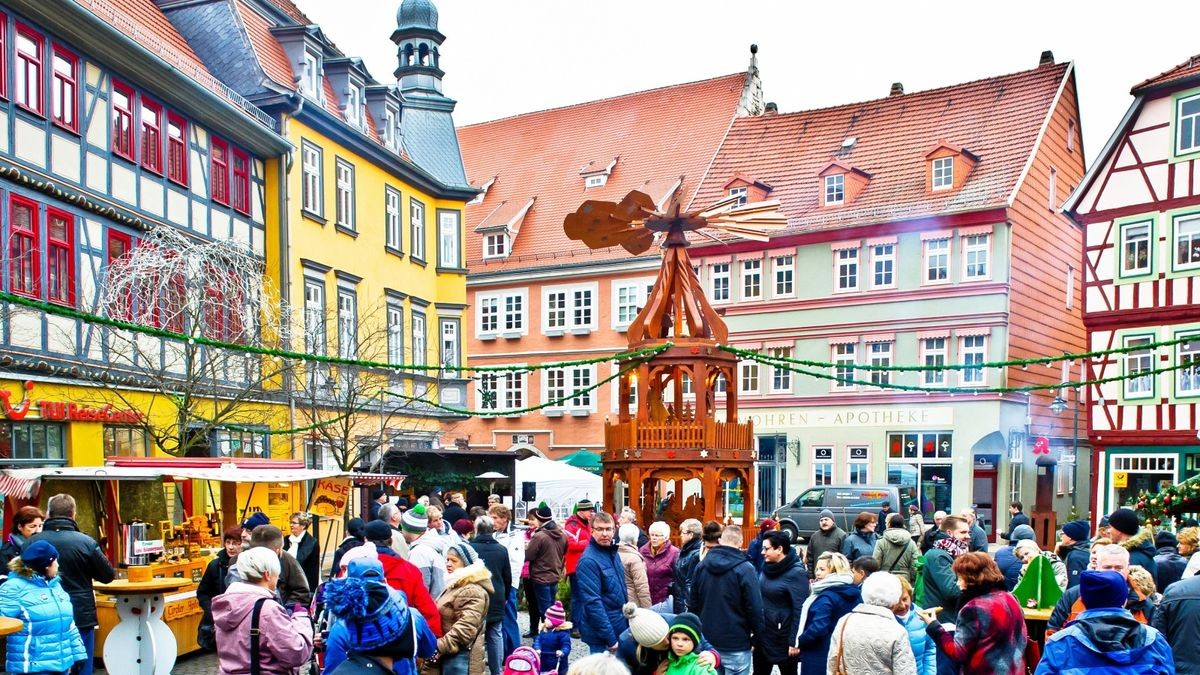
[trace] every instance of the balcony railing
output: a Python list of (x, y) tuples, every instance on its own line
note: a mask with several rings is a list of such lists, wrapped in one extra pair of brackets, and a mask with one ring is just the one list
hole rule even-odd
[(623, 423), (608, 424), (606, 428), (606, 446), (611, 450), (644, 449), (686, 449), (695, 448), (712, 449), (747, 450), (753, 447), (752, 424), (709, 421), (661, 424), (639, 423), (636, 419)]

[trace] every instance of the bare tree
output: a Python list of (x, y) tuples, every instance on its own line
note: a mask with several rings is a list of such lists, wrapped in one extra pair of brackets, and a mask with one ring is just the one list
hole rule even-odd
[[(278, 349), (286, 345), (287, 311), (264, 272), (262, 261), (243, 244), (228, 240), (190, 239), (171, 227), (159, 227), (147, 232), (138, 245), (109, 264), (102, 281), (97, 312), (109, 317), (183, 335), (182, 339), (112, 328), (106, 330), (104, 346), (111, 369), (131, 373), (139, 387), (155, 392), (149, 411), (140, 400), (135, 405), (130, 387), (108, 384), (102, 391), (108, 402), (144, 409), (144, 427), (151, 440), (166, 453), (177, 456), (209, 454), (209, 442), (216, 434), (243, 427), (260, 426), (285, 400), (286, 374), (291, 365), (284, 359), (209, 345), (205, 340)], [(170, 415), (156, 415), (153, 406), (170, 406)]]

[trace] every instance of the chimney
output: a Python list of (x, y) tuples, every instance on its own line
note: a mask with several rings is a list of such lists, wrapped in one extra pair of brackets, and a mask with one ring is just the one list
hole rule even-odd
[(764, 110), (764, 115), (778, 115), (778, 105), (774, 102), (766, 102)]
[(1051, 50), (1042, 51), (1039, 60), (1039, 67), (1054, 65), (1055, 61), (1053, 53)]
[(903, 84), (900, 82), (894, 82), (891, 86), (889, 96), (896, 96), (905, 94)]

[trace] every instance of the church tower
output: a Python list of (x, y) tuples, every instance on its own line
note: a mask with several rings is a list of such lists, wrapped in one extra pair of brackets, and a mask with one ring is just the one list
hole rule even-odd
[(438, 10), (431, 0), (403, 0), (397, 11), (397, 26), (390, 39), (398, 46), (398, 67), (394, 74), (398, 81), (402, 92), (419, 91), (442, 94), (442, 78), (444, 74), (439, 65), (440, 49), (445, 37), (438, 29)]

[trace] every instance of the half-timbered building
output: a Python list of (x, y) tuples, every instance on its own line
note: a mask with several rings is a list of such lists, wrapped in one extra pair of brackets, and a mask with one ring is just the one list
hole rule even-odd
[(1150, 491), (1200, 473), (1200, 443), (1197, 432), (1200, 409), (1200, 342), (1185, 339), (1200, 334), (1200, 55), (1133, 87), (1134, 101), (1065, 208), (1086, 233), (1080, 259), (1084, 320), (1090, 350), (1119, 350), (1090, 359), (1086, 379), (1097, 382), (1088, 388), (1088, 436), (1094, 447), (1096, 472), (1093, 499), (1101, 514), (1135, 499), (1140, 490)]

